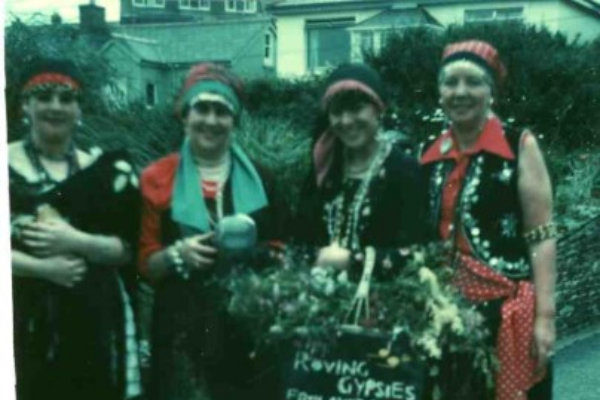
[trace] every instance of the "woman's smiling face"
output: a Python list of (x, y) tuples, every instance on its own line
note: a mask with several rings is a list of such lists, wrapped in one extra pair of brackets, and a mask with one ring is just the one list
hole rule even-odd
[(231, 134), (233, 130), (235, 120), (231, 111), (224, 105), (218, 102), (199, 101), (192, 106), (183, 121), (185, 132), (189, 137), (194, 151), (199, 155), (204, 155), (209, 156), (218, 154), (222, 154), (229, 145)]
[(366, 148), (376, 140), (377, 132), (379, 128), (379, 120), (380, 112), (370, 99), (365, 95), (356, 91), (348, 91), (340, 93), (333, 98), (328, 108), (328, 115), (331, 128), (333, 132), (340, 140), (345, 147), (354, 150), (358, 150)]
[(440, 103), (444, 111), (453, 124), (477, 124), (485, 120), (490, 110), (492, 99), (492, 80), (488, 73), (483, 68), (471, 61), (465, 60), (458, 60), (445, 65), (440, 72), (439, 85)]
[(23, 110), (30, 119), (33, 131), (45, 140), (51, 142), (61, 142), (69, 138), (75, 130), (76, 124), (81, 115), (81, 112), (76, 92), (68, 88), (60, 86), (56, 86), (33, 92), (28, 96), (23, 105)]

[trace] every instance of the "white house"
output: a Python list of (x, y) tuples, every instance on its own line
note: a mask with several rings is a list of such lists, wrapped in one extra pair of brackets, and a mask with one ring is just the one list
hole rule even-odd
[(600, 0), (546, 0), (520, 1), (516, 0), (502, 1), (483, 1), (421, 0), (420, 4), (438, 21), (443, 25), (506, 20), (521, 20), (528, 23), (546, 27), (551, 31), (561, 31), (570, 39), (574, 39), (578, 35), (584, 40), (594, 39), (600, 35)]
[(545, 26), (552, 31), (561, 31), (571, 39), (580, 36), (584, 41), (600, 36), (600, 0), (530, 0), (526, 1), (512, 0), (418, 0), (414, 1), (394, 0), (278, 0), (267, 6), (267, 11), (275, 16), (278, 35), (276, 72), (279, 77), (297, 77), (312, 73), (319, 73), (329, 66), (349, 61), (360, 61), (363, 49), (377, 50), (382, 44), (388, 32), (413, 26), (427, 26), (435, 30), (452, 24), (474, 23), (487, 21), (520, 20), (529, 23)]

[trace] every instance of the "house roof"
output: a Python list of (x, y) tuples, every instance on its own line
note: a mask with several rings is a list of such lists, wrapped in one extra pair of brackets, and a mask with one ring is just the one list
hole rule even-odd
[(267, 10), (276, 15), (295, 14), (305, 12), (313, 12), (340, 11), (364, 9), (380, 9), (390, 7), (395, 1), (393, 0), (280, 0), (266, 6)]
[(129, 47), (141, 60), (152, 63), (167, 64), (187, 64), (196, 62), (200, 60), (209, 61), (233, 60), (244, 56), (250, 44), (257, 40), (263, 40), (263, 33), (272, 26), (272, 19), (268, 17), (258, 17), (239, 20), (161, 24), (132, 24), (115, 27), (112, 41), (120, 41)]
[(570, 4), (579, 9), (600, 19), (600, 0), (562, 0), (569, 4)]
[(356, 30), (382, 28), (389, 28), (425, 25), (440, 25), (438, 21), (437, 21), (422, 8), (415, 7), (413, 8), (392, 8), (384, 11), (372, 17), (365, 20), (349, 29), (350, 30)]

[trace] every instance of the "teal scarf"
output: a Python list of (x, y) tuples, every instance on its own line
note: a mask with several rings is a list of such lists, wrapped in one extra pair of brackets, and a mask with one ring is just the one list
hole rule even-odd
[[(194, 162), (189, 138), (185, 138), (180, 153), (180, 159), (174, 182), (171, 214), (174, 221), (184, 226), (185, 230), (198, 233), (210, 231), (209, 214), (201, 190), (198, 168)], [(234, 213), (249, 214), (268, 205), (268, 201), (262, 181), (251, 161), (239, 146), (233, 144), (231, 148), (231, 170), (229, 175)]]

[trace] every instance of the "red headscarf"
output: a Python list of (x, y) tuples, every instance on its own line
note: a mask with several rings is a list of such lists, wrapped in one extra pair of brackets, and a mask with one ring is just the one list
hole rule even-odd
[(506, 69), (500, 58), (498, 51), (493, 46), (486, 42), (478, 40), (469, 40), (452, 43), (446, 46), (443, 52), (442, 59), (442, 66), (456, 60), (464, 59), (472, 61), (481, 66), (489, 72), (495, 80), (497, 84), (501, 84), (505, 78), (507, 73)]

